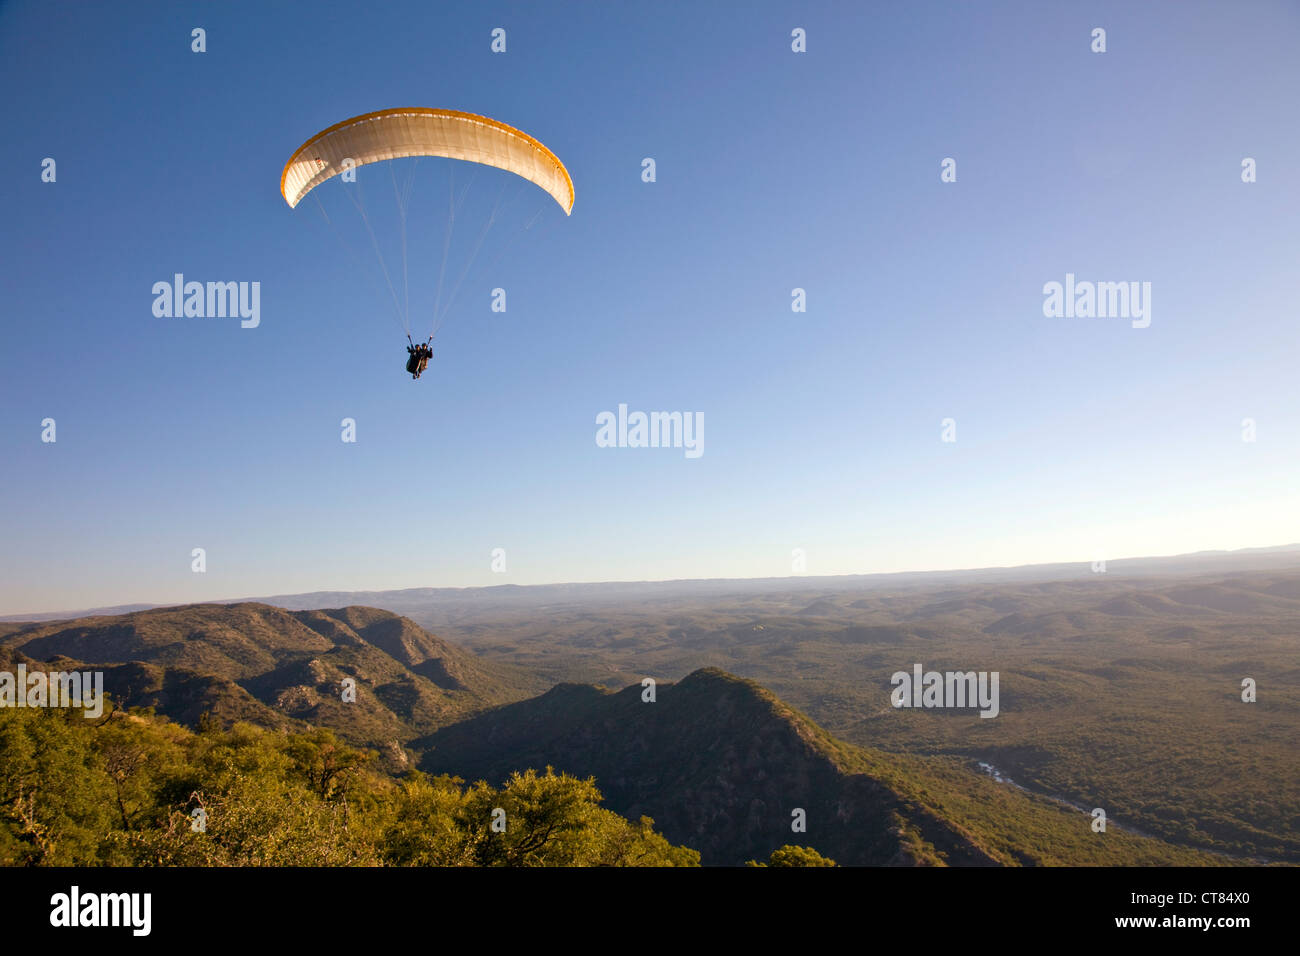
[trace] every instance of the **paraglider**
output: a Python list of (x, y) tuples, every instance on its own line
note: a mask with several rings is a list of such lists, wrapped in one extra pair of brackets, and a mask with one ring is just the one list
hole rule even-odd
[(408, 345), (407, 349), (409, 356), (406, 366), (406, 371), (412, 374), (413, 379), (418, 379), (427, 367), (428, 361), (432, 356), (431, 346), (427, 342), (418, 346), (412, 343)]
[[(355, 182), (357, 169), (374, 163), (411, 158), (432, 157), (489, 167), (509, 172), (543, 189), (569, 216), (574, 203), (574, 185), (564, 165), (545, 145), (523, 132), (491, 118), (461, 111), (414, 107), (367, 113), (336, 123), (307, 140), (288, 160), (281, 177), (281, 193), (292, 209), (321, 184), (341, 175), (345, 184)], [(362, 217), (408, 339), (406, 371), (418, 380), (432, 356), (432, 333), (422, 346), (411, 341), (408, 286), (404, 309), (359, 195), (353, 201)], [(433, 328), (435, 332), (460, 287), (458, 282), (444, 305), (442, 285), (457, 205), (453, 194), (447, 221), (447, 241), (438, 275), (438, 298), (434, 306)], [(406, 207), (411, 187), (404, 194), (393, 177), (401, 214), (403, 278), (407, 276)], [(483, 233), (497, 220), (495, 206)], [(476, 256), (483, 240), (481, 235), (470, 259)]]

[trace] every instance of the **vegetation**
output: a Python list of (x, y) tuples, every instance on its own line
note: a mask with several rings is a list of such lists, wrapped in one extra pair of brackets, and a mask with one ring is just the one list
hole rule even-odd
[(88, 720), (78, 711), (38, 709), (0, 709), (0, 865), (326, 866), (695, 866), (700, 854), (667, 842), (644, 816), (634, 823), (603, 807), (595, 782), (547, 770), (515, 773), (501, 787), (412, 772), (399, 779), (378, 770), (376, 753), (348, 747), (326, 729), (292, 733), (239, 723), (224, 731), (207, 719), (196, 733), (144, 710), (110, 712), (98, 720)]
[(1202, 851), (1176, 846), (1115, 827), (1095, 834), (1087, 813), (994, 781), (954, 758), (908, 756), (855, 746), (837, 739), (758, 684), (715, 669), (701, 669), (675, 683), (658, 685), (656, 703), (645, 703), (640, 684), (612, 693), (581, 685), (563, 685), (538, 698), (505, 706), (447, 727), (417, 745), (427, 750), (421, 766), (430, 772), (467, 772), (490, 780), (505, 779), (513, 767), (538, 758), (570, 772), (602, 779), (611, 809), (647, 808), (668, 836), (699, 848), (704, 863), (729, 865), (764, 857), (791, 840), (792, 809), (803, 809), (807, 829), (800, 839), (844, 865), (1222, 865), (1233, 861)]
[[(1031, 571), (934, 575), (932, 580), (851, 578), (708, 583), (674, 593), (668, 583), (602, 603), (547, 597), (545, 629), (537, 627), (537, 610), (518, 597), (471, 611), (469, 595), (452, 616), (445, 596), (422, 612), (409, 597), (406, 614), (481, 655), (533, 668), (558, 681), (592, 681), (619, 688), (648, 676), (671, 682), (705, 666), (756, 680), (842, 741), (896, 755), (895, 768), (925, 766), (905, 756), (925, 756), (944, 779), (957, 772), (965, 781), (953, 789), (979, 795), (990, 821), (1014, 845), (1016, 828), (1000, 824), (1006, 801), (1022, 803), (1012, 784), (993, 784), (976, 769), (982, 760), (1036, 794), (1105, 809), (1112, 822), (1174, 846), (1213, 851), (1243, 861), (1300, 862), (1300, 684), (1295, 663), (1300, 622), (1300, 572), (1292, 568), (1199, 574), (1125, 575), (1122, 562), (1105, 575), (1087, 567), (1053, 569), (1057, 580), (1027, 580)], [(918, 663), (935, 670), (999, 671), (1002, 713), (994, 720), (951, 711), (895, 710), (889, 705), (890, 675)], [(1057, 855), (1039, 828), (1034, 845), (1019, 848), (1026, 858), (1081, 859), (1073, 852)], [(1241, 680), (1257, 681), (1258, 703), (1241, 703)]]
[(764, 863), (751, 860), (745, 865), (753, 867), (833, 867), (838, 865), (834, 861), (824, 857), (815, 850), (810, 847), (791, 845), (785, 845), (773, 851), (768, 861)]
[[(1072, 580), (1013, 580), (978, 574), (902, 584), (864, 579), (595, 586), (600, 601), (545, 588), (439, 595), (431, 611), (418, 611), (425, 592), (400, 592), (392, 603), (478, 651), (475, 657), (390, 612), (367, 608), (292, 612), (262, 604), (202, 605), (58, 622), (0, 624), (0, 671), (26, 666), (104, 670), (107, 690), (129, 707), (152, 708), (199, 733), (157, 721), (138, 709), (103, 724), (91, 738), (13, 739), (0, 747), (0, 818), (25, 852), (5, 850), (0, 861), (68, 859), (176, 862), (188, 840), (218, 863), (300, 859), (335, 863), (616, 861), (668, 852), (628, 821), (652, 815), (663, 840), (690, 845), (706, 864), (763, 860), (791, 839), (791, 809), (807, 812), (806, 840), (841, 864), (1206, 865), (1300, 861), (1300, 683), (1295, 678), (1295, 635), (1300, 627), (1300, 571), (1281, 569), (1206, 576), (1078, 575)], [(399, 842), (403, 799), (446, 808), (426, 828), (482, 833), (482, 793), (525, 800), (529, 767), (561, 770), (539, 776), (598, 781), (604, 800), (584, 825), (630, 851), (575, 851), (559, 826), (535, 849), (523, 829), (479, 846), (448, 841), (419, 851)], [(1001, 674), (1001, 712), (993, 721), (952, 710), (897, 710), (889, 706), (889, 674), (918, 662), (928, 669), (991, 670)], [(250, 748), (274, 750), (256, 766), (284, 783), (246, 790), (226, 763)], [(42, 760), (65, 745), (81, 762), (55, 758), (45, 778), (14, 777), (13, 754), (44, 747)], [(193, 809), (215, 810), (204, 843), (187, 836)], [(271, 807), (294, 818), (259, 842), (255, 821), (272, 819)], [(1246, 675), (1259, 684), (1259, 703), (1243, 704), (1238, 687)], [(658, 702), (643, 702), (641, 679), (658, 679)], [(1109, 829), (1094, 833), (1088, 810), (1104, 808)], [(351, 681), (356, 701), (342, 700), (339, 687)]]
[[(313, 726), (330, 727), (346, 744), (376, 751), (384, 770), (401, 774), (412, 762), (404, 745), (413, 738), (503, 702), (525, 698), (551, 686), (545, 679), (505, 664), (484, 661), (433, 636), (406, 619), (378, 609), (361, 607), (293, 612), (261, 603), (194, 605), (142, 611), (118, 616), (41, 623), (0, 623), (0, 671), (13, 671), (18, 663), (58, 670), (102, 670), (106, 690), (127, 707), (146, 707), (192, 728), (204, 714), (226, 727), (238, 721), (289, 731), (307, 732)], [(354, 689), (350, 700), (344, 700), (345, 685)]]

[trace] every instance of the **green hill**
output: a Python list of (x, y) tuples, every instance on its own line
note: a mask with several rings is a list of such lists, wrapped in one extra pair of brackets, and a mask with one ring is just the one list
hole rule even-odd
[[(231, 605), (209, 604), (141, 611), (125, 615), (9, 626), (0, 646), (66, 671), (92, 666), (105, 672), (105, 691), (128, 707), (149, 707), (193, 728), (205, 712), (227, 725), (239, 719), (270, 727), (328, 726), (351, 744), (379, 749), (400, 769), (407, 760), (403, 744), (466, 715), (543, 690), (549, 682), (509, 665), (484, 661), (433, 636), (410, 621), (386, 611), (365, 607), (292, 612), (259, 603)], [(356, 701), (344, 701), (344, 679), (355, 680)]]
[[(610, 808), (630, 817), (649, 815), (668, 839), (698, 849), (705, 864), (733, 864), (766, 856), (784, 844), (807, 845), (843, 864), (886, 865), (1166, 865), (1222, 865), (1224, 858), (1171, 846), (1112, 827), (1106, 834), (1093, 833), (1090, 816), (986, 778), (957, 760), (911, 758), (853, 746), (837, 740), (759, 685), (715, 669), (702, 669), (673, 684), (658, 684), (654, 703), (644, 703), (640, 684), (614, 693), (588, 685), (562, 684), (538, 698), (506, 705), (446, 727), (411, 744), (424, 752), (421, 769), (499, 782), (519, 767), (548, 765), (577, 776), (595, 776)], [(805, 811), (806, 833), (792, 831), (795, 810)]]

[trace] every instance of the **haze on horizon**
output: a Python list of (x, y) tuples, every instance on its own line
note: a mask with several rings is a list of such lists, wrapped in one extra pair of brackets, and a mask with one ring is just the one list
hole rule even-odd
[(993, 575), (1006, 584), (1034, 581), (1067, 579), (1073, 566), (1079, 575), (1106, 573), (1109, 580), (1156, 575), (1181, 575), (1198, 576), (1238, 572), (1268, 572), (1300, 565), (1300, 542), (1282, 545), (1232, 550), (1217, 549), (1169, 555), (1122, 556), (1108, 559), (1099, 567), (1095, 561), (1048, 562), (1025, 565), (962, 568), (914, 569), (879, 572), (847, 572), (815, 575), (793, 574), (784, 576), (640, 579), (585, 581), (494, 582), (484, 585), (448, 585), (428, 584), (397, 588), (371, 587), (345, 587), (317, 588), (298, 592), (272, 591), (229, 597), (159, 601), (144, 600), (18, 612), (0, 611), (0, 621), (15, 621), (129, 612), (135, 609), (170, 607), (194, 604), (285, 603), (293, 607), (325, 607), (341, 594), (354, 603), (357, 595), (374, 595), (384, 599), (429, 591), (493, 594), (495, 588), (508, 584), (518, 588), (597, 588), (661, 584), (671, 594), (673, 585), (730, 584), (741, 586), (769, 583), (778, 589), (785, 584), (815, 589), (855, 579), (886, 587), (897, 578), (899, 585), (910, 585), (922, 577), (931, 587), (955, 586)]
[[(410, 0), (360, 15), (301, 17), (249, 1), (195, 11), (170, 7), (78, 8), (76, 29), (52, 29), (45, 6), (19, 0), (0, 7), (0, 77), (8, 90), (0, 179), (4, 202), (0, 432), (5, 464), (0, 510), (0, 614), (316, 591), (622, 580), (782, 577), (832, 575), (1014, 566), (1263, 547), (1300, 539), (1295, 480), (1300, 435), (1293, 278), (1300, 247), (1300, 128), (1291, 120), (1300, 82), (1296, 5), (1266, 1), (1235, 17), (1214, 3), (947, 5), (891, 8), (753, 3), (745, 15), (569, 4), (441, 10)], [(367, 278), (357, 276), (307, 204), (289, 211), (276, 188), (283, 162), (309, 135), (347, 116), (404, 104), (482, 112), (533, 133), (564, 159), (577, 187), (573, 214), (524, 239), (466, 295), (420, 383), (400, 374), (403, 346)], [(179, 272), (200, 280), (261, 282), (261, 324), (154, 317), (150, 286)], [(1044, 317), (1042, 286), (1070, 274), (1084, 280), (1151, 282), (1152, 322)], [(595, 418), (619, 407), (703, 413), (705, 452), (597, 447)], [(500, 21), (510, 33), (508, 53), (491, 54), (489, 30)], [(509, 312), (490, 314), (488, 290), (509, 288)], [(197, 15), (210, 39), (202, 56), (188, 46)], [(790, 52), (791, 27), (807, 29), (808, 52)], [(41, 182), (42, 158), (58, 159), (58, 182)], [(1107, 53), (1089, 51), (1094, 26), (1107, 29)], [(943, 158), (957, 159), (957, 182), (939, 182)], [(357, 443), (340, 442), (341, 419), (357, 421)], [(1241, 182), (1243, 157), (1258, 162), (1258, 182)], [(642, 158), (657, 160), (657, 182), (641, 181)], [(41, 442), (43, 419), (57, 420), (58, 442)], [(807, 312), (791, 312), (793, 288), (807, 290)], [(206, 550), (206, 572), (191, 571), (193, 548)]]

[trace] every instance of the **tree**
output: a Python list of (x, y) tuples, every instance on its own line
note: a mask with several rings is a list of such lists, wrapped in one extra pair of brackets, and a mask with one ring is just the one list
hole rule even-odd
[(814, 848), (794, 845), (785, 845), (773, 851), (766, 864), (751, 860), (745, 865), (756, 867), (832, 867), (837, 865), (834, 861), (821, 855)]

